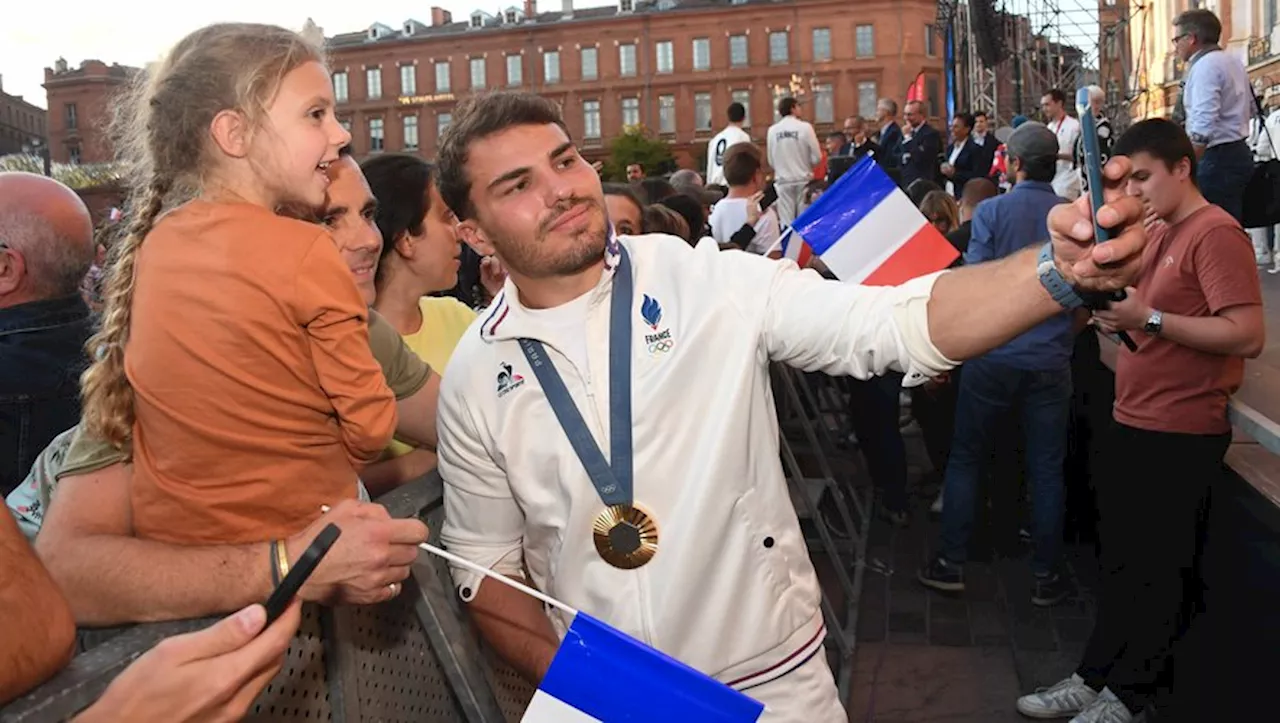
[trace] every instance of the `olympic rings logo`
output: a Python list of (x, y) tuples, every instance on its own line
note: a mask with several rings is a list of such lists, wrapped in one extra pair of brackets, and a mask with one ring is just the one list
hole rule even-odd
[(670, 351), (675, 345), (674, 340), (669, 339), (665, 339), (660, 341), (652, 343), (648, 345), (648, 350), (650, 354)]

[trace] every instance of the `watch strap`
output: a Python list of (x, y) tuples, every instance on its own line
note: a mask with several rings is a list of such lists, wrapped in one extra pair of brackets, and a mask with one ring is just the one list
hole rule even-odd
[(1037, 264), (1037, 272), (1040, 281), (1054, 300), (1065, 309), (1072, 310), (1084, 306), (1084, 300), (1066, 280), (1058, 269), (1054, 259), (1052, 241), (1045, 243), (1040, 252)]

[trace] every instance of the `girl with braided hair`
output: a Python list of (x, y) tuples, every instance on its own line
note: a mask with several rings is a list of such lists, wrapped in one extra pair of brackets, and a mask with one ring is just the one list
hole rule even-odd
[(335, 119), (332, 87), (319, 44), (287, 29), (254, 24), (216, 24), (191, 33), (163, 60), (144, 73), (117, 109), (115, 137), (132, 185), (124, 234), (115, 245), (106, 283), (102, 326), (88, 348), (95, 361), (82, 378), (84, 424), (89, 434), (133, 451), (132, 519), (137, 536), (184, 544), (244, 543), (285, 537), (319, 517), (321, 506), (357, 496), (357, 471), (384, 449), (396, 424), (395, 402), (368, 347), (367, 306), (324, 228), (275, 214), (278, 207), (322, 208), (328, 184), (327, 167), (351, 137)]

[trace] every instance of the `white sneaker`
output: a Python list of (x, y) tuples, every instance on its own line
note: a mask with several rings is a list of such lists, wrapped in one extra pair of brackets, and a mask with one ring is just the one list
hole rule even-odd
[(1053, 686), (1019, 698), (1016, 707), (1021, 714), (1032, 718), (1045, 719), (1064, 718), (1080, 714), (1090, 707), (1099, 698), (1099, 694), (1087, 685), (1079, 675), (1073, 673), (1069, 678), (1061, 681)]
[(1108, 688), (1105, 688), (1093, 703), (1076, 717), (1072, 719), (1069, 723), (1132, 723), (1134, 716), (1128, 709)]
[(930, 507), (930, 512), (937, 514), (942, 514), (944, 503), (944, 494), (940, 491), (937, 497)]

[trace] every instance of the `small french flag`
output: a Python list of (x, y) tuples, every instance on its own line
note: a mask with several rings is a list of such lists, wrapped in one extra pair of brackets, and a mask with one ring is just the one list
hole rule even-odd
[(781, 241), (784, 255), (804, 267), (812, 256), (817, 256), (837, 278), (844, 282), (871, 285), (891, 286), (947, 268), (960, 254), (925, 217), (868, 154), (841, 176), (839, 180), (798, 217)]
[(429, 543), (420, 543), (419, 547), (432, 554), (522, 592), (573, 617), (571, 623), (549, 667), (522, 718), (520, 723), (636, 723), (654, 721), (677, 723), (756, 723), (764, 711), (763, 704), (554, 598)]
[(522, 723), (607, 723), (631, 721), (662, 721), (700, 723), (750, 723), (758, 720), (763, 711), (762, 704), (593, 618), (578, 611), (522, 719)]

